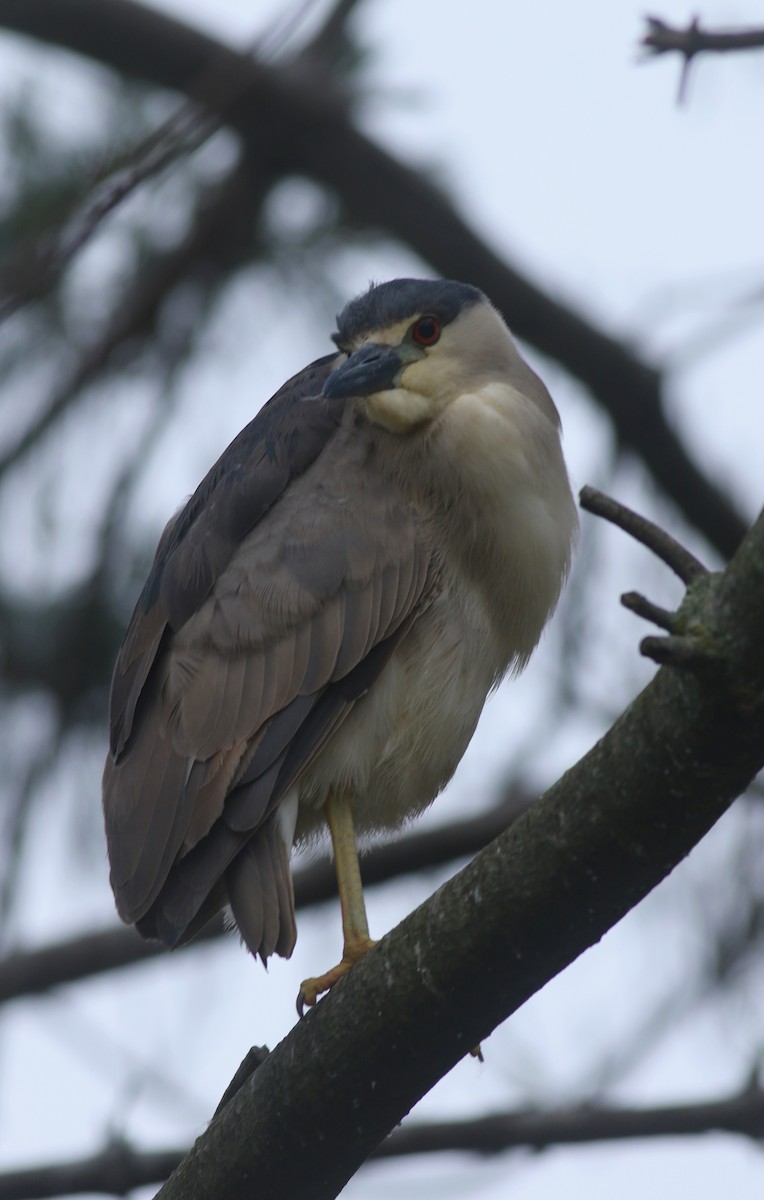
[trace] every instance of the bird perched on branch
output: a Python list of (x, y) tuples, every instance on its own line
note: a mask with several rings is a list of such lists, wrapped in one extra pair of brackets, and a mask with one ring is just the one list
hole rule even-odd
[(344, 953), (338, 966), (302, 984), (302, 1000), (310, 1005), (371, 947), (355, 842), (359, 833), (396, 828), (426, 808), (451, 777), (472, 736), (487, 695), (506, 673), (523, 668), (557, 602), (578, 525), (560, 445), (560, 419), (545, 386), (521, 357), (503, 319), (479, 290), (459, 282), (402, 279), (381, 284), (350, 302), (339, 316), (335, 351), (290, 379), (230, 445), (164, 532), (119, 653), (111, 689), (111, 744), (104, 775), (104, 808), (112, 882), (119, 914), (144, 935), (175, 946), (193, 937), (217, 911), (227, 906), (252, 954), (290, 956), (296, 937), (290, 863), (291, 847), (330, 827), (342, 909)]

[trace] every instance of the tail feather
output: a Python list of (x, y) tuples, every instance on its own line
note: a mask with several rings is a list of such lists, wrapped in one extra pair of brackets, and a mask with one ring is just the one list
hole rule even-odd
[(289, 860), (290, 847), (285, 839), (279, 822), (270, 818), (247, 843), (227, 869), (225, 878), (230, 906), (241, 936), (252, 954), (260, 956), (264, 963), (273, 952), (282, 957), (290, 957), (296, 941), (294, 898)]

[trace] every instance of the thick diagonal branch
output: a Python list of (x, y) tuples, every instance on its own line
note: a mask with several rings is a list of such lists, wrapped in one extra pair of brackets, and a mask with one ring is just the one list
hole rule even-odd
[(764, 764), (764, 643), (761, 637), (761, 597), (764, 592), (764, 514), (725, 573), (694, 582), (685, 601), (726, 666), (713, 679), (663, 668), (608, 734), (511, 828), (381, 942), (283, 1041), (213, 1122), (160, 1193), (164, 1200), (240, 1200), (256, 1178), (259, 1200), (298, 1194), (304, 1200), (330, 1200), (406, 1113), (466, 1052), (602, 935), (674, 868), (747, 786)]

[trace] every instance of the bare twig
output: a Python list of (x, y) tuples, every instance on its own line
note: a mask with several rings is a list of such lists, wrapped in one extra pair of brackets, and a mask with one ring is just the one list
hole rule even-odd
[(168, 167), (200, 147), (220, 125), (220, 119), (214, 121), (207, 112), (188, 102), (173, 117), (110, 169), (108, 175), (89, 190), (81, 206), (62, 226), (19, 246), (4, 264), (0, 273), (0, 324), (25, 304), (43, 295), (53, 284), (57, 276), (92, 236), (103, 222), (122, 202), (142, 185)]
[(223, 181), (202, 192), (188, 233), (177, 246), (153, 256), (132, 285), (127, 288), (102, 334), (92, 346), (86, 348), (71, 371), (52, 392), (38, 417), (0, 456), (0, 476), (21, 460), (71, 407), (82, 393), (118, 361), (120, 348), (128, 345), (134, 355), (153, 333), (163, 302), (179, 284), (203, 277), (205, 297), (213, 296), (215, 282), (235, 263), (240, 266), (246, 259), (247, 249), (243, 235), (244, 227), (252, 229), (271, 181), (259, 176), (249, 158), (245, 158)]
[(707, 32), (700, 28), (699, 18), (695, 15), (685, 28), (671, 26), (660, 18), (647, 16), (648, 31), (641, 40), (640, 45), (653, 57), (670, 52), (677, 52), (684, 57), (677, 98), (681, 104), (686, 97), (690, 66), (694, 58), (701, 52), (725, 52), (755, 49), (764, 47), (764, 29), (755, 29), (725, 32)]
[[(700, 622), (686, 619), (686, 602), (676, 615), (654, 604), (639, 593), (629, 592), (620, 597), (624, 606), (669, 631), (666, 637), (647, 636), (640, 643), (640, 652), (657, 663), (694, 672), (719, 669), (721, 662)], [(709, 572), (688, 550), (661, 528), (594, 488), (584, 487), (579, 495), (582, 507), (616, 525), (654, 552), (661, 560), (671, 567), (688, 588), (697, 581), (709, 579)]]
[(643, 618), (655, 624), (669, 632), (675, 632), (677, 625), (677, 618), (676, 613), (661, 607), (650, 601), (640, 593), (630, 592), (622, 595), (620, 599), (623, 606)]
[(695, 672), (708, 669), (714, 662), (713, 656), (705, 645), (689, 636), (670, 634), (664, 637), (647, 636), (640, 643), (640, 653), (661, 665), (666, 665)]
[(686, 585), (695, 579), (708, 573), (703, 564), (670, 535), (656, 525), (615, 500), (594, 488), (588, 486), (581, 489), (580, 500), (582, 508), (616, 525), (649, 549), (676, 573)]
[(653, 56), (669, 52), (678, 52), (688, 59), (702, 52), (727, 52), (764, 48), (764, 28), (733, 31), (720, 31), (714, 32), (702, 30), (696, 15), (685, 28), (673, 26), (654, 16), (646, 17), (648, 29), (640, 44)]

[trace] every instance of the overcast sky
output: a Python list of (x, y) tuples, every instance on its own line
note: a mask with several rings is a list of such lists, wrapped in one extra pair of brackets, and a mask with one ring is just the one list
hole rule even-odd
[[(541, 0), (534, 4), (444, 0), (436, 5), (400, 0), (365, 0), (353, 19), (372, 55), (362, 124), (393, 151), (436, 172), (465, 215), (495, 248), (545, 287), (659, 364), (671, 364), (669, 410), (704, 466), (752, 517), (762, 500), (764, 246), (762, 242), (764, 54), (708, 58), (694, 64), (685, 105), (676, 105), (679, 65), (671, 59), (638, 65), (644, 5), (630, 0)], [(293, 1000), (301, 977), (335, 959), (340, 925), (333, 905), (301, 917), (298, 948), (291, 963), (274, 962), (267, 976), (231, 941), (175, 960), (171, 975), (164, 963), (92, 983), (4, 1014), (1, 1030), (0, 1165), (93, 1153), (110, 1122), (142, 1144), (187, 1140), (201, 1129), (249, 1044), (278, 1042), (293, 1024)], [(586, 1064), (598, 1050), (618, 1049), (644, 999), (669, 993), (682, 975), (687, 932), (679, 917), (667, 915), (659, 893), (489, 1040), (486, 1065), (464, 1062), (420, 1106), (423, 1117), (472, 1115), (532, 1098), (540, 1104), (575, 1098)], [(751, 1144), (711, 1135), (701, 1142), (639, 1143), (491, 1160), (413, 1161), (366, 1170), (345, 1192), (353, 1200), (398, 1196), (528, 1200), (693, 1195), (696, 1200), (760, 1198), (764, 1185), (764, 1160)], [(146, 479), (139, 518), (158, 526), (196, 483), (210, 461), (285, 377), (328, 348), (335, 315), (279, 294), (269, 304), (237, 290), (211, 328), (209, 353), (184, 383), (198, 435), (193, 448), (176, 447)], [(627, 1104), (713, 1097), (739, 1086), (764, 1029), (761, 972), (731, 1012), (694, 1011), (683, 1028), (628, 1077), (619, 1096)], [(553, 630), (523, 680), (499, 691), (453, 785), (426, 820), (464, 813), (478, 790), (486, 801), (515, 749), (532, 745), (557, 644)], [(65, 862), (52, 859), (30, 864), (25, 876), (27, 936), (36, 941), (114, 919), (107, 878), (73, 880)], [(575, 486), (601, 479), (612, 451), (609, 431), (575, 384), (531, 353), (562, 412), (567, 459)], [(165, 0), (163, 7), (239, 45), (248, 44), (283, 4), (218, 0)], [(339, 259), (334, 282), (345, 299), (377, 279), (421, 269), (406, 251), (351, 251)], [(436, 872), (370, 894), (371, 932), (387, 930), (431, 892), (442, 877)], [(42, 92), (70, 98), (60, 121), (91, 120), (98, 79), (82, 84), (76, 60), (53, 69), (48, 55)], [(643, 628), (616, 608), (618, 594), (641, 582), (625, 573), (632, 559), (614, 538), (604, 621), (634, 654)], [(589, 716), (556, 739), (543, 766), (550, 779), (587, 748), (599, 731)], [(724, 856), (724, 830), (671, 879), (680, 907), (693, 903), (693, 875)], [(761, 4), (717, 1), (702, 5), (703, 24), (720, 27), (762, 21)], [(33, 75), (42, 59), (21, 39), (3, 38), (0, 53), (9, 80)], [(65, 802), (37, 833), (52, 845), (66, 842), (70, 805)], [(651, 499), (640, 471), (624, 479), (625, 499)], [(690, 6), (666, 0), (656, 11), (680, 23), (693, 15)], [(97, 751), (76, 778), (97, 797)], [(644, 662), (624, 671), (628, 690), (651, 676)], [(293, 190), (294, 220), (310, 199)], [(255, 361), (250, 345), (255, 317), (260, 334)], [(43, 1065), (50, 1082), (41, 1095), (36, 1082)], [(667, 580), (661, 603), (677, 597)], [(596, 663), (587, 687), (597, 689)]]

